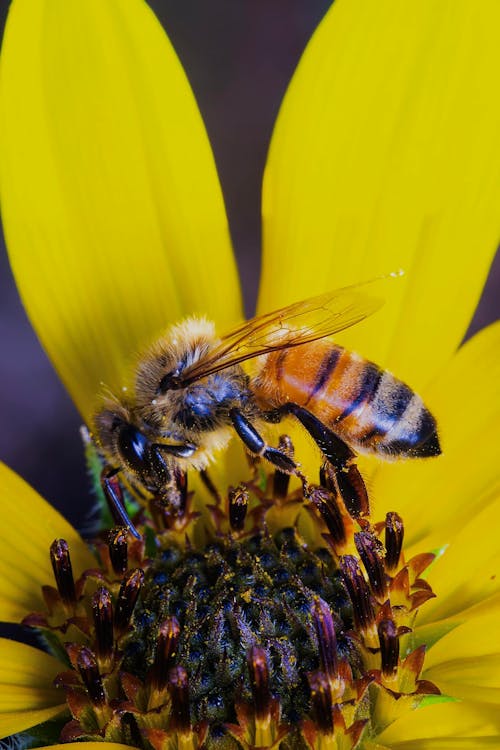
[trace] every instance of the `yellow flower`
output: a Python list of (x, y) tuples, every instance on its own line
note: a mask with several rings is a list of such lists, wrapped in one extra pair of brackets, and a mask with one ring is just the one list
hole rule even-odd
[[(329, 673), (325, 651), (309, 676), (312, 698), (299, 729), (311, 748), (476, 748), (500, 746), (500, 578), (496, 527), (500, 496), (495, 448), (500, 399), (499, 325), (491, 326), (458, 350), (483, 284), (499, 235), (500, 171), (497, 32), (500, 10), (495, 1), (446, 3), (337, 0), (312, 38), (287, 93), (273, 136), (263, 188), (263, 267), (258, 310), (265, 311), (297, 299), (403, 267), (406, 272), (377, 316), (338, 337), (340, 342), (391, 369), (422, 393), (438, 420), (444, 456), (429, 462), (364, 463), (375, 521), (396, 510), (404, 519), (406, 561), (423, 552), (438, 552), (423, 581), (419, 578), (426, 558), (403, 564), (391, 578), (391, 604), (407, 612), (412, 633), (392, 632), (379, 601), (379, 641), (389, 646), (385, 657), (376, 652), (370, 669), (366, 631), (357, 627), (365, 683)], [(221, 329), (240, 319), (241, 303), (221, 193), (210, 148), (192, 93), (168, 40), (143, 2), (13, 0), (6, 28), (0, 72), (2, 126), (0, 188), (5, 236), (20, 292), (35, 329), (87, 423), (103, 383), (115, 391), (128, 383), (130, 359), (169, 324), (193, 312), (209, 315)], [(0, 560), (0, 618), (7, 622), (43, 623), (31, 613), (44, 612), (45, 633), (61, 634), (48, 645), (69, 641), (68, 656), (76, 670), (61, 677), (69, 662), (7, 639), (0, 640), (0, 729), (6, 737), (58, 716), (70, 705), (74, 719), (95, 721), (97, 734), (110, 716), (85, 641), (95, 580), (109, 581), (117, 609), (120, 586), (102, 544), (100, 563), (73, 529), (5, 466), (0, 473), (5, 522)], [(269, 663), (258, 644), (248, 650), (254, 705), (239, 703), (238, 721), (217, 745), (271, 746), (290, 743), (289, 727), (280, 723), (276, 701), (267, 693)], [(207, 729), (192, 731), (185, 713), (186, 674), (181, 664), (168, 678), (170, 701), (164, 708), (148, 695), (151, 746), (195, 748)], [(106, 738), (137, 745), (135, 711), (123, 708), (122, 724), (112, 725)], [(317, 641), (331, 647), (329, 610), (319, 598), (312, 612)], [(220, 487), (226, 489), (237, 462), (216, 465)], [(303, 510), (298, 521), (301, 533), (312, 535), (319, 522)], [(334, 679), (346, 684), (353, 693), (336, 698), (341, 708), (331, 706)], [(164, 635), (167, 645), (176, 644), (176, 625), (170, 616)], [(419, 679), (426, 695), (437, 685), (443, 696), (419, 702)], [(429, 583), (437, 597), (408, 614), (412, 595), (419, 605), (429, 593)], [(129, 556), (148, 566), (139, 543), (129, 546)], [(123, 688), (129, 701), (141, 691), (131, 677)], [(63, 537), (70, 548), (73, 574), (67, 574), (65, 545), (52, 542)], [(52, 579), (48, 550), (51, 545), (58, 590), (47, 588)], [(416, 664), (423, 645), (428, 646), (422, 673)], [(160, 720), (174, 706), (166, 736)], [(398, 640), (408, 652), (393, 656)], [(64, 738), (79, 735), (72, 723)], [(125, 576), (130, 591), (139, 579)]]

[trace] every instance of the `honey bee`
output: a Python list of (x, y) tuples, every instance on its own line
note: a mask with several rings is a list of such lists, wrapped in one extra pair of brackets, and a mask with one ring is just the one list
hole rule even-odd
[[(441, 453), (434, 417), (410, 387), (374, 363), (332, 342), (328, 337), (359, 322), (377, 310), (383, 302), (357, 286), (334, 291), (252, 318), (219, 339), (212, 323), (203, 318), (190, 317), (174, 326), (142, 356), (136, 370), (133, 397), (106, 397), (94, 419), (96, 441), (110, 465), (104, 487), (113, 494), (109, 478), (120, 471), (137, 493), (166, 498), (175, 473), (190, 468), (205, 470), (216, 452), (224, 448), (236, 432), (250, 454), (264, 458), (284, 474), (297, 473), (298, 466), (288, 453), (267, 443), (260, 430), (268, 423), (276, 423), (291, 415), (308, 431), (349, 492), (357, 492), (361, 476), (348, 471), (356, 452), (372, 453), (382, 458), (429, 457)], [(241, 364), (250, 359), (254, 372), (249, 375)]]

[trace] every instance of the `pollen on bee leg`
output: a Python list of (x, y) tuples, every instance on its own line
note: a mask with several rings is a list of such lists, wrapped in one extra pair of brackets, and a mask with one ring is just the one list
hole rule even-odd
[(386, 599), (388, 583), (384, 567), (384, 550), (380, 541), (369, 532), (362, 531), (354, 534), (355, 545), (359, 555), (364, 565), (373, 592), (379, 601)]
[(161, 705), (165, 702), (164, 692), (167, 688), (169, 684), (169, 672), (173, 665), (177, 652), (180, 634), (180, 627), (176, 618), (172, 616), (165, 619), (159, 626), (154, 661), (147, 675), (147, 682), (150, 688), (150, 695), (148, 703), (148, 711)]
[(140, 569), (136, 569), (129, 572), (122, 581), (117, 599), (115, 611), (115, 629), (117, 636), (121, 636), (126, 630), (128, 626), (144, 580), (144, 572)]
[(110, 593), (105, 587), (100, 587), (95, 593), (92, 599), (92, 610), (96, 641), (96, 650), (97, 658), (102, 669), (108, 667), (112, 659), (114, 643), (113, 620), (112, 602)]
[(399, 565), (403, 542), (404, 534), (404, 526), (402, 518), (395, 512), (390, 512), (386, 514), (385, 525), (385, 546), (386, 550), (385, 565), (387, 572), (392, 572), (396, 570)]
[(239, 487), (229, 489), (228, 497), (229, 505), (229, 521), (232, 530), (238, 532), (243, 530), (248, 508), (249, 492), (244, 486), (237, 486)]
[[(274, 500), (281, 501), (287, 498), (290, 479), (290, 475), (281, 471), (277, 468), (274, 473), (272, 495)], [(294, 459), (294, 447), (291, 438), (285, 434), (279, 437), (278, 450), (283, 453), (291, 459)]]
[(86, 647), (82, 647), (79, 651), (77, 658), (77, 667), (90, 699), (96, 708), (106, 705), (106, 696), (103, 684), (95, 656), (91, 650)]
[(57, 539), (52, 544), (50, 548), (50, 557), (56, 583), (57, 589), (63, 603), (66, 607), (72, 607), (76, 602), (76, 594), (68, 543), (63, 539)]
[(349, 555), (345, 555), (342, 559), (340, 564), (343, 580), (353, 607), (353, 614), (356, 626), (362, 633), (366, 634), (371, 633), (375, 622), (375, 611), (372, 603), (371, 592), (369, 587), (365, 580), (356, 557)]
[(108, 549), (112, 567), (114, 571), (117, 575), (122, 575), (127, 571), (128, 565), (128, 541), (127, 543), (128, 530), (126, 527), (120, 526), (110, 530), (108, 537)]

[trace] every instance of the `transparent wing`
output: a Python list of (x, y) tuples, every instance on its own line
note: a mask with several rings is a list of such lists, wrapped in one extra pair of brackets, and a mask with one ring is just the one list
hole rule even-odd
[(206, 376), (249, 359), (282, 349), (298, 346), (332, 335), (358, 323), (379, 309), (383, 304), (383, 299), (365, 292), (364, 288), (375, 283), (371, 281), (366, 283), (334, 290), (326, 293), (253, 318), (243, 323), (222, 337), (219, 344), (210, 350), (205, 356), (183, 371), (181, 377), (182, 384), (187, 385)]

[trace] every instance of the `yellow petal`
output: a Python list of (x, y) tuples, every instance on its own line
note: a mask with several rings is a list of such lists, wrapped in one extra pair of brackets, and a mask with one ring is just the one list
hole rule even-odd
[[(64, 750), (68, 750), (71, 748), (78, 750), (102, 750), (103, 747), (102, 742), (76, 742), (72, 743), (58, 744), (40, 747), (39, 750)], [(105, 746), (107, 750), (130, 750), (130, 746), (121, 744), (120, 743), (106, 742)]]
[(449, 695), (462, 699), (479, 700), (490, 703), (500, 703), (500, 631), (498, 606), (492, 611), (485, 613), (478, 617), (472, 617), (449, 633), (434, 645), (426, 655), (423, 677), (437, 684), (443, 694)]
[[(423, 621), (427, 622), (459, 613), (494, 595), (500, 591), (500, 551), (498, 541), (498, 519), (500, 511), (500, 493), (495, 496), (495, 502), (487, 504), (483, 511), (472, 515), (471, 519), (447, 542), (447, 546), (429, 571), (428, 578), (436, 597), (422, 609)], [(446, 534), (446, 529), (442, 529), (442, 533)]]
[[(465, 526), (500, 497), (500, 486), (498, 474), (498, 426), (500, 415), (500, 322), (483, 330), (464, 345), (427, 391), (425, 398), (437, 419), (443, 455), (426, 461), (402, 461), (392, 464), (378, 465), (372, 485), (373, 504), (385, 512), (388, 508), (397, 510), (404, 517), (407, 543), (431, 550), (449, 543), (459, 531), (465, 541)], [(475, 530), (462, 548), (465, 559), (475, 553), (476, 546), (481, 545), (483, 537), (494, 534), (497, 523), (483, 527), (478, 537)], [(493, 541), (491, 537), (485, 544), (491, 549)]]
[(378, 742), (392, 749), (411, 750), (474, 750), (484, 748), (499, 748), (500, 722), (497, 708), (472, 702), (454, 702), (429, 705), (410, 712), (403, 718), (393, 723), (377, 738)]
[(3, 638), (0, 641), (0, 737), (4, 737), (21, 731), (52, 718), (67, 708), (63, 693), (52, 686), (52, 682), (56, 675), (64, 669), (63, 665), (53, 657), (33, 647)]
[(390, 0), (367, 4), (362, 0), (337, 0), (324, 18), (306, 50), (288, 90), (272, 140), (263, 188), (264, 257), (259, 309), (267, 309), (332, 288), (403, 268), (407, 276), (395, 285), (384, 310), (338, 339), (388, 367), (419, 391), (441, 367), (460, 343), (479, 297), (500, 233), (500, 143), (500, 99), (494, 95), (500, 74), (497, 30), (500, 23), (500, 6), (496, 0), (482, 1), (480, 14), (474, 0), (455, 0), (451, 4), (424, 0), (414, 3), (395, 3)]
[(28, 613), (43, 608), (40, 586), (47, 584), (55, 585), (49, 555), (49, 547), (55, 538), (64, 538), (69, 545), (74, 576), (78, 577), (85, 569), (95, 567), (97, 562), (79, 535), (65, 519), (16, 474), (3, 464), (0, 464), (0, 506), (3, 517), (9, 521), (4, 524), (0, 549), (0, 621), (18, 622)]
[(123, 386), (125, 364), (170, 323), (191, 312), (206, 313), (224, 327), (240, 316), (240, 296), (221, 192), (210, 146), (190, 87), (174, 51), (151, 10), (142, 0), (67, 2), (63, 0), (14, 0), (7, 20), (1, 62), (1, 106), (2, 134), (0, 145), (2, 217), (13, 270), (28, 314), (48, 353), (84, 417), (88, 418), (101, 383), (113, 388)]

